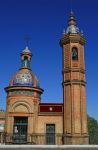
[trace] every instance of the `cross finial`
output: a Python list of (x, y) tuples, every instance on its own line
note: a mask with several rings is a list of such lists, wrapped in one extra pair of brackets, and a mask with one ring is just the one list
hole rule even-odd
[(29, 35), (26, 35), (25, 38), (26, 45), (28, 48), (29, 44), (30, 39), (31, 39)]

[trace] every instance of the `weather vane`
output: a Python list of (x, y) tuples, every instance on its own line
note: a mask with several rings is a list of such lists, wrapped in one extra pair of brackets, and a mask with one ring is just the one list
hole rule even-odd
[(26, 35), (25, 38), (26, 46), (29, 46), (29, 42), (31, 39), (29, 35)]

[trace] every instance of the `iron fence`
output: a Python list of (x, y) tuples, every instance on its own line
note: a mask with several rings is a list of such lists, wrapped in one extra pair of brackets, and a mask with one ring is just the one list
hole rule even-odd
[(41, 145), (54, 145), (52, 144), (56, 145), (54, 144), (58, 145), (62, 145), (63, 143), (62, 137), (63, 137), (61, 133), (51, 134), (53, 133), (49, 134), (44, 134), (46, 133), (42, 134), (40, 133), (28, 134), (25, 138), (23, 135), (19, 136), (21, 135), (16, 135), (16, 136), (12, 134), (0, 133), (0, 143), (3, 144), (26, 144)]
[(31, 142), (32, 144), (43, 145), (48, 145), (46, 144), (50, 145), (57, 144), (58, 145), (62, 145), (62, 134), (58, 133), (54, 134), (50, 133), (52, 134), (40, 134), (36, 133), (38, 134), (32, 134), (31, 137)]

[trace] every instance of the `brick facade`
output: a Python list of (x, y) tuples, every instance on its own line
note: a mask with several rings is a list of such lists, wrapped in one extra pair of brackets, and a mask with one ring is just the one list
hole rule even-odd
[[(21, 54), (22, 64), (21, 69), (13, 76), (8, 87), (4, 88), (7, 93), (7, 102), (5, 130), (7, 137), (6, 143), (13, 143), (13, 141), (19, 141), (20, 137), (24, 136), (26, 139), (20, 139), (26, 142), (33, 144), (72, 144), (88, 144), (87, 118), (86, 107), (86, 85), (85, 74), (84, 53), (84, 49), (85, 39), (79, 31), (76, 26), (74, 18), (73, 12), (71, 12), (68, 28), (60, 40), (60, 44), (62, 48), (63, 54), (62, 64), (63, 64), (62, 70), (63, 78), (63, 83), (62, 81), (63, 89), (63, 102), (65, 102), (61, 104), (57, 103), (41, 103), (41, 94), (43, 93), (43, 89), (40, 88), (36, 77), (33, 73), (30, 68), (30, 62), (32, 55), (27, 46)], [(25, 128), (25, 134), (23, 133)], [(52, 134), (52, 140), (50, 139)], [(20, 129), (21, 126), (21, 131)]]

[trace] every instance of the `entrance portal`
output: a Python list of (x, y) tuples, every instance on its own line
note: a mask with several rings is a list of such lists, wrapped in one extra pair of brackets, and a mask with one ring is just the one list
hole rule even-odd
[(23, 144), (27, 143), (27, 133), (28, 121), (28, 117), (14, 117), (13, 133), (13, 143), (18, 144)]
[(46, 144), (49, 145), (54, 145), (55, 143), (55, 124), (46, 124)]

